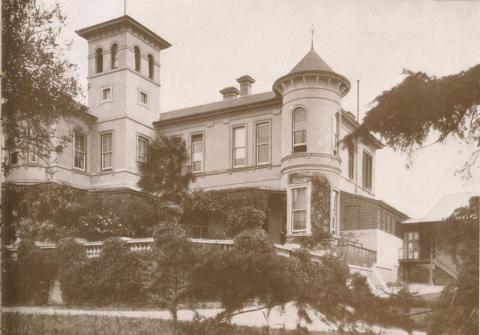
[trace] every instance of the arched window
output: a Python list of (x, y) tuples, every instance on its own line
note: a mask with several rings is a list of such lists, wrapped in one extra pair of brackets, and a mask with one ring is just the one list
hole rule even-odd
[(149, 78), (153, 80), (154, 78), (154, 59), (152, 55), (150, 55), (152, 54), (148, 55), (148, 64), (149, 74)]
[(96, 73), (100, 73), (103, 72), (103, 50), (102, 48), (98, 48), (96, 51), (95, 57), (96, 67)]
[(141, 70), (141, 57), (140, 48), (137, 46), (134, 47), (135, 61), (135, 71), (140, 72)]
[(307, 113), (304, 109), (298, 108), (300, 109), (295, 110), (293, 114), (293, 153), (303, 152), (307, 152)]
[(119, 64), (118, 63), (118, 46), (116, 43), (111, 46), (111, 69), (115, 69), (117, 68)]

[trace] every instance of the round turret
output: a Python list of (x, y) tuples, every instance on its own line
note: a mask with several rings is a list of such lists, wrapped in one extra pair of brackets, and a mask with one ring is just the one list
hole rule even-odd
[[(348, 92), (350, 88), (350, 82), (343, 76), (334, 72), (321, 58), (315, 51), (313, 47), (294, 68), (286, 75), (276, 80), (273, 86), (273, 91), (282, 97), (282, 124), (281, 165), (282, 185), (287, 191), (287, 200), (289, 210), (287, 236), (297, 236), (310, 235), (315, 226), (327, 226), (330, 231), (338, 234), (338, 229), (329, 218), (330, 208), (319, 208), (329, 204), (339, 194), (340, 160), (338, 154), (338, 147), (341, 106), (341, 100)], [(296, 213), (295, 204), (302, 189), (305, 190), (306, 199), (302, 200), (312, 204), (307, 209), (305, 214), (309, 219), (298, 219), (302, 224), (294, 222)], [(303, 223), (305, 229), (295, 229), (296, 225), (300, 227)]]

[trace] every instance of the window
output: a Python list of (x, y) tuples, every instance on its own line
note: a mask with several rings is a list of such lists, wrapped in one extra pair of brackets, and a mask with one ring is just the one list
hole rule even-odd
[(141, 57), (140, 48), (137, 46), (135, 46), (134, 49), (135, 71), (140, 72), (141, 70)]
[(338, 221), (339, 223), (338, 216), (338, 210), (339, 192), (335, 190), (334, 190), (332, 194), (332, 222), (331, 231), (334, 235), (335, 234), (338, 228)]
[(336, 113), (335, 115), (335, 119), (333, 133), (333, 154), (334, 156), (338, 156), (339, 148), (339, 113)]
[(14, 152), (10, 152), (10, 163), (11, 165), (15, 165), (18, 164), (19, 160), (18, 158), (19, 154), (18, 151), (12, 151)]
[(117, 63), (119, 62), (118, 55), (118, 43), (117, 45), (116, 43), (111, 46), (111, 69), (115, 69), (117, 68), (119, 64)]
[(28, 151), (28, 162), (31, 163), (37, 163), (39, 162), (39, 158), (37, 154), (37, 152), (35, 148), (30, 147)]
[(297, 109), (293, 114), (293, 153), (303, 152), (307, 152), (307, 145), (306, 141), (307, 137), (307, 133), (306, 129), (307, 123), (307, 112), (303, 109)]
[(103, 50), (102, 48), (98, 48), (96, 51), (95, 56), (96, 69), (96, 73), (100, 73), (103, 72)]
[(112, 169), (113, 165), (113, 135), (112, 133), (108, 133), (106, 134), (102, 134), (101, 137), (101, 169), (104, 170), (108, 170)]
[(347, 149), (348, 151), (348, 175), (349, 179), (354, 179), (355, 160), (355, 147), (353, 144), (349, 144)]
[(148, 94), (142, 91), (140, 91), (139, 94), (139, 98), (140, 104), (145, 105), (149, 104), (148, 103)]
[(154, 69), (155, 64), (154, 63), (154, 59), (152, 55), (148, 55), (148, 62), (149, 74), (149, 78), (153, 80), (154, 78), (154, 73), (155, 67)]
[(363, 156), (363, 187), (366, 189), (370, 190), (372, 187), (372, 157), (368, 152), (364, 151)]
[(110, 87), (106, 88), (103, 88), (102, 91), (102, 98), (101, 102), (105, 102), (113, 100), (112, 99), (112, 88)]
[(246, 166), (246, 128), (243, 126), (239, 127), (233, 128), (233, 150), (232, 154), (233, 160), (233, 167), (242, 167)]
[(261, 164), (270, 163), (270, 122), (263, 122), (256, 125), (256, 163)]
[(291, 220), (292, 224), (292, 232), (305, 232), (307, 228), (307, 207), (306, 196), (307, 188), (297, 188), (292, 190), (292, 216)]
[(405, 238), (406, 238), (405, 244), (406, 246), (406, 253), (405, 255), (407, 259), (418, 259), (419, 257), (419, 232), (406, 232)]
[(203, 134), (196, 134), (191, 136), (191, 147), (192, 167), (192, 171), (195, 172), (199, 172), (203, 171), (203, 153), (204, 149), (203, 142)]
[(86, 170), (86, 159), (87, 145), (86, 147), (87, 141), (87, 137), (83, 134), (75, 132), (74, 135), (74, 168), (84, 171)]
[(138, 136), (137, 141), (137, 162), (145, 163), (147, 161), (148, 143), (149, 142), (148, 139), (142, 136)]

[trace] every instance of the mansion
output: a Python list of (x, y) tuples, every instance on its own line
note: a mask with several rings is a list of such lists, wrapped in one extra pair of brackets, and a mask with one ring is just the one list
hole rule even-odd
[[(360, 125), (354, 115), (342, 108), (342, 99), (352, 87), (347, 78), (335, 72), (312, 48), (288, 73), (280, 76), (273, 82), (271, 92), (252, 93), (255, 80), (251, 75), (243, 75), (236, 79), (239, 85), (222, 88), (220, 101), (171, 111), (160, 111), (160, 53), (172, 45), (128, 15), (121, 17), (81, 29), (77, 33), (88, 42), (88, 109), (92, 124), (77, 120), (64, 120), (56, 126), (58, 136), (70, 136), (72, 140), (62, 153), (53, 155), (47, 168), (35, 156), (10, 153), (11, 171), (6, 181), (20, 184), (61, 183), (92, 191), (138, 190), (138, 163), (146, 160), (148, 143), (159, 133), (182, 138), (186, 143), (191, 171), (197, 176), (192, 189), (210, 190), (259, 189), (269, 194), (269, 211), (265, 227), (274, 243), (287, 243), (312, 234), (317, 229), (326, 229), (336, 237), (355, 241), (365, 248), (376, 252), (376, 266), (392, 274), (385, 277), (395, 278), (398, 267), (398, 249), (402, 247), (400, 222), (409, 217), (375, 197), (375, 173), (376, 151), (382, 148), (382, 143), (372, 135), (357, 141), (355, 145), (345, 147), (340, 140)], [(319, 196), (319, 180), (328, 183), (328, 201)]]

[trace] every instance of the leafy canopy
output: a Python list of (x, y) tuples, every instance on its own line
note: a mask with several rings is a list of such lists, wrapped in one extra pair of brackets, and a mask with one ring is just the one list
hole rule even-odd
[(86, 121), (91, 120), (86, 112), (86, 107), (78, 103), (74, 100), (82, 95), (81, 87), (74, 74), (77, 67), (64, 57), (65, 50), (59, 40), (60, 34), (65, 22), (65, 17), (61, 12), (58, 4), (52, 9), (40, 9), (35, 0), (4, 0), (2, 4), (2, 67), (3, 71), (2, 86), (2, 96), (6, 102), (2, 106), (2, 125), (6, 140), (6, 147), (13, 151), (26, 152), (35, 152), (43, 161), (48, 161), (52, 152), (61, 152), (63, 144), (71, 140), (67, 137), (59, 137), (55, 132), (54, 125), (61, 117), (79, 119)]
[(478, 334), (479, 316), (479, 223), (480, 197), (472, 197), (468, 206), (459, 208), (438, 228), (438, 245), (456, 258), (456, 262), (459, 267), (459, 276), (453, 283), (445, 287), (440, 298), (435, 307), (429, 326), (429, 334)]
[(344, 139), (348, 145), (356, 138), (365, 138), (371, 131), (380, 134), (389, 146), (404, 151), (411, 151), (419, 147), (424, 146), (429, 134), (434, 133), (439, 136), (435, 142), (444, 142), (450, 135), (472, 145), (474, 150), (470, 158), (463, 166), (462, 171), (468, 174), (480, 155), (480, 114), (478, 105), (480, 104), (480, 64), (467, 70), (454, 75), (440, 77), (430, 76), (422, 72), (403, 71), (407, 75), (402, 82), (391, 89), (382, 93), (373, 102), (373, 106), (367, 113), (358, 129)]
[(189, 184), (195, 179), (191, 171), (187, 171), (186, 166), (188, 157), (185, 143), (182, 139), (159, 134), (148, 146), (147, 156), (148, 158), (146, 162), (140, 163), (139, 168), (140, 178), (137, 185), (144, 191), (158, 195), (163, 199), (179, 203), (188, 190)]

